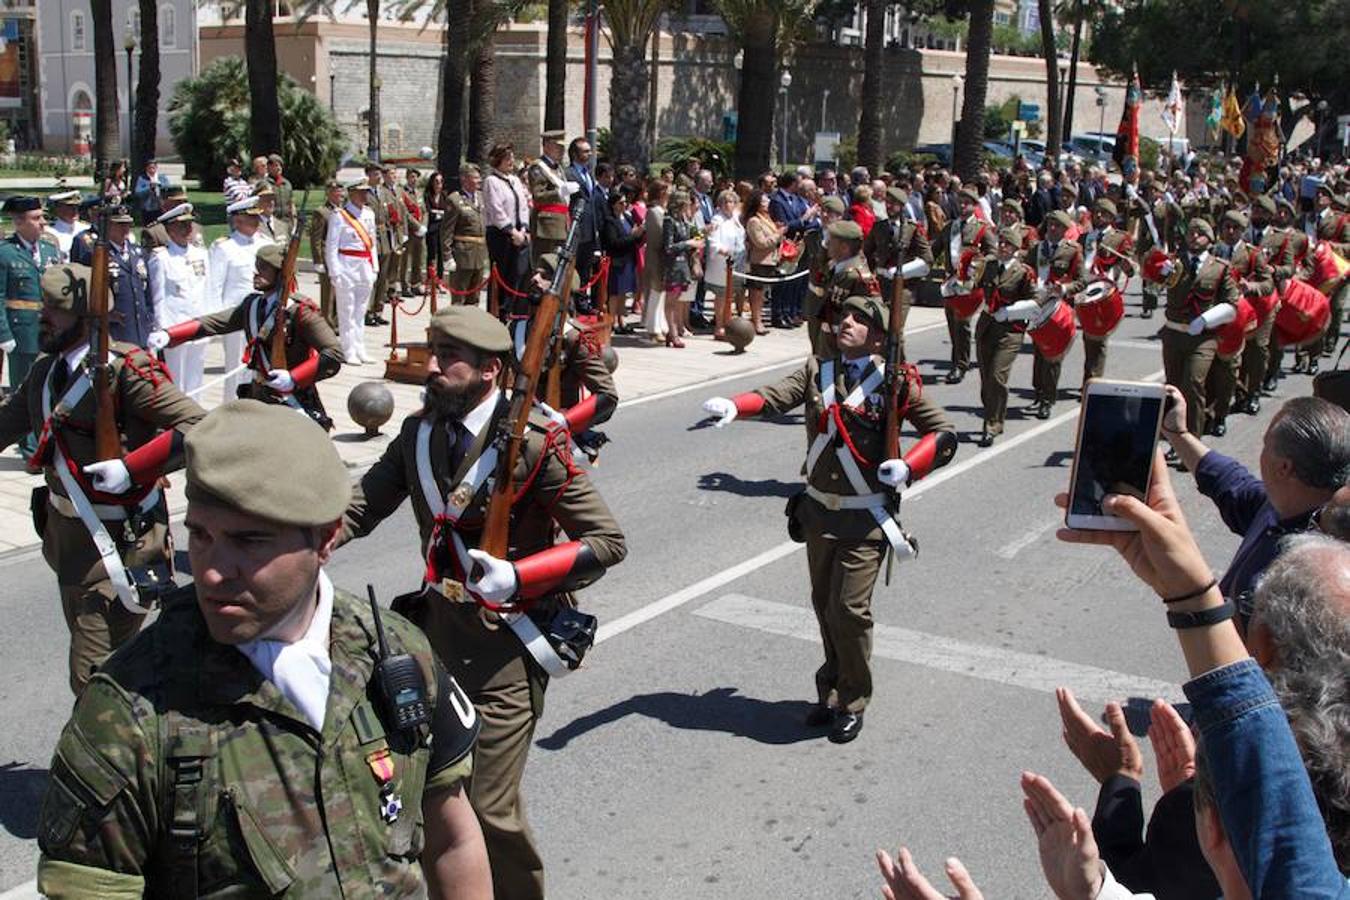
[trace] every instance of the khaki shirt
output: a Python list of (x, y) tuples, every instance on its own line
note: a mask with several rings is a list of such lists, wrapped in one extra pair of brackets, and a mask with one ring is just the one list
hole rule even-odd
[[(898, 268), (915, 259), (922, 259), (931, 267), (934, 263), (934, 257), (930, 243), (924, 231), (914, 222), (904, 218), (898, 223), (890, 220), (878, 221), (871, 230), (863, 244), (863, 252), (873, 272), (889, 268)], [(887, 302), (891, 300), (890, 292), (886, 291)], [(909, 293), (907, 286), (904, 292)]]
[(1263, 251), (1244, 240), (1240, 240), (1234, 247), (1230, 260), (1230, 270), (1234, 278), (1240, 282), (1245, 281), (1250, 286), (1241, 293), (1243, 297), (1265, 297), (1275, 290), (1274, 271), (1267, 260)]
[(449, 201), (441, 227), (442, 246), (449, 250), (458, 271), (481, 272), (487, 268), (489, 260), (485, 240), (486, 233), (482, 203), (483, 199), (481, 189), (471, 198), (461, 191), (456, 191), (448, 195)]
[(836, 348), (833, 329), (837, 327), (840, 306), (848, 298), (855, 295), (881, 296), (880, 284), (868, 267), (864, 255), (860, 255), (834, 263), (826, 262), (825, 277), (823, 284), (810, 283), (805, 310), (808, 315), (817, 317), (823, 322), (815, 350), (816, 355), (827, 356), (835, 355)]
[(540, 207), (565, 205), (555, 179), (566, 182), (566, 173), (561, 165), (554, 166), (550, 161), (542, 157), (532, 162), (527, 171), (527, 183), (532, 199), (530, 230), (532, 237), (548, 240), (564, 240), (567, 236), (569, 217), (566, 212), (552, 211), (541, 211)]
[(1282, 281), (1297, 276), (1310, 248), (1307, 234), (1295, 228), (1282, 228), (1272, 225), (1266, 228), (1260, 245), (1272, 269), (1272, 273), (1277, 280)]
[(951, 253), (953, 231), (959, 228), (961, 253), (971, 250), (991, 261), (995, 258), (997, 249), (996, 226), (973, 215), (963, 220), (954, 220), (946, 225), (940, 234), (937, 244), (937, 258), (944, 260), (949, 273), (955, 274), (961, 258), (953, 259)]
[(1176, 285), (1168, 289), (1165, 316), (1168, 321), (1181, 324), (1189, 324), (1195, 316), (1220, 303), (1237, 304), (1239, 297), (1236, 282), (1231, 276), (1229, 263), (1210, 252), (1193, 276), (1190, 272), (1190, 253), (1184, 254), (1176, 264), (1183, 267), (1183, 274)]
[[(325, 246), (330, 217), (335, 214), (337, 208), (327, 202), (313, 214), (308, 217), (308, 239), (312, 262), (317, 266), (323, 266), (325, 259)], [(327, 273), (320, 273), (326, 276)]]
[(1026, 257), (1026, 263), (1042, 283), (1060, 285), (1060, 296), (1068, 299), (1083, 289), (1087, 283), (1081, 245), (1064, 238), (1051, 251), (1047, 242), (1043, 240), (1036, 243)]

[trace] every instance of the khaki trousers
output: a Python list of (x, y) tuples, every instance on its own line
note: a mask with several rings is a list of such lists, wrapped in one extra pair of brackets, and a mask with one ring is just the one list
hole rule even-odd
[(975, 328), (975, 342), (981, 382), (981, 398), (985, 428), (990, 434), (997, 435), (1002, 434), (1006, 417), (1008, 390), (1007, 385), (1011, 369), (1020, 350), (1024, 335), (1006, 324), (997, 322), (989, 314), (981, 314)]
[(338, 327), (338, 322), (335, 298), (331, 280), (326, 273), (320, 273), (318, 277), (320, 290), (320, 310), (323, 317), (336, 333)]
[(1274, 318), (1273, 312), (1247, 339), (1241, 359), (1238, 391), (1241, 398), (1259, 397), (1262, 383), (1266, 376), (1270, 360)]
[(1216, 356), (1209, 370), (1206, 381), (1206, 392), (1209, 402), (1207, 413), (1207, 423), (1211, 424), (1224, 421), (1229, 413), (1238, 383), (1238, 375), (1241, 356), (1237, 355), (1227, 358)]
[(390, 285), (396, 281), (398, 273), (391, 271), (391, 266), (398, 265), (398, 256), (391, 252), (378, 255), (379, 271), (369, 297), (367, 305), (367, 313), (380, 316), (385, 306)]
[(400, 281), (403, 287), (410, 289), (420, 286), (424, 280), (426, 267), (425, 258), (425, 238), (414, 236), (410, 237), (401, 255), (400, 268)]
[(883, 561), (886, 545), (884, 541), (844, 541), (816, 536), (808, 528), (806, 543), (812, 602), (821, 634), (825, 659), (815, 676), (819, 702), (852, 712), (865, 710), (872, 692), (870, 661), (873, 621), (870, 607), (872, 591)]
[(1062, 370), (1062, 360), (1052, 362), (1041, 355), (1037, 349), (1034, 355), (1033, 374), (1033, 386), (1036, 402), (1052, 404), (1056, 402), (1059, 382)]
[(952, 348), (951, 357), (953, 367), (964, 371), (970, 369), (970, 361), (972, 337), (972, 325), (970, 320), (962, 320), (956, 316), (949, 305), (944, 308)]
[(1083, 380), (1084, 384), (1089, 378), (1099, 378), (1103, 377), (1107, 353), (1107, 338), (1095, 338), (1083, 333), (1083, 338), (1085, 357)]
[(464, 293), (470, 291), (473, 287), (484, 283), (485, 273), (478, 269), (467, 269), (460, 268), (448, 275), (447, 286), (453, 291), (461, 293), (452, 294), (449, 303), (457, 305), (479, 305), (482, 289), (472, 295)]
[(1162, 349), (1166, 383), (1174, 385), (1180, 390), (1187, 404), (1187, 430), (1198, 437), (1205, 433), (1206, 417), (1206, 382), (1216, 354), (1217, 338), (1211, 334), (1192, 336), (1185, 332), (1166, 327), (1162, 332)]

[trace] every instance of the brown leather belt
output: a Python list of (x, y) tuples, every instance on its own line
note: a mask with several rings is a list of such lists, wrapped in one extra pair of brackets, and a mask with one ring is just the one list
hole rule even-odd
[(452, 241), (458, 243), (471, 243), (480, 244), (485, 243), (485, 236), (481, 235), (454, 235)]

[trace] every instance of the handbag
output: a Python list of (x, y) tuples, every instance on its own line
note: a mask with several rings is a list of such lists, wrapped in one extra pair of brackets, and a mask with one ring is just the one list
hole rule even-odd
[(1321, 371), (1314, 376), (1312, 384), (1314, 396), (1328, 401), (1350, 411), (1350, 370), (1340, 368), (1346, 352), (1350, 347), (1350, 338), (1347, 338), (1338, 355), (1334, 369)]

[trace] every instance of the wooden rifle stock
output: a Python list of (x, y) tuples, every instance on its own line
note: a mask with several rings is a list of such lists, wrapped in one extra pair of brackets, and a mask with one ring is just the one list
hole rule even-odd
[(900, 277), (900, 267), (897, 265), (891, 291), (886, 349), (886, 415), (884, 437), (884, 451), (886, 460), (899, 458), (900, 414), (899, 410), (900, 388), (903, 381), (900, 356), (901, 335), (903, 318), (901, 302), (905, 281)]
[(500, 446), (491, 494), (488, 501), (479, 548), (495, 558), (505, 559), (508, 555), (510, 514), (515, 492), (514, 471), (523, 445), (524, 435), (538, 390), (549, 351), (565, 309), (564, 293), (569, 289), (574, 274), (576, 245), (579, 236), (578, 223), (584, 212), (585, 200), (574, 213), (567, 239), (558, 251), (559, 263), (549, 290), (544, 294), (534, 314), (522, 357), (513, 382), (508, 415), (499, 421), (494, 439)]
[(293, 225), (283, 262), (282, 269), (278, 276), (276, 288), (277, 296), (268, 359), (271, 368), (284, 370), (288, 368), (286, 357), (286, 307), (295, 279), (308, 195), (306, 191), (301, 208)]
[(88, 304), (88, 312), (91, 328), (91, 350), (93, 354), (93, 387), (96, 405), (95, 424), (95, 462), (122, 458), (121, 439), (116, 421), (113, 388), (111, 380), (109, 323), (110, 319), (109, 248), (107, 236), (107, 212), (100, 213), (96, 243), (92, 252)]

